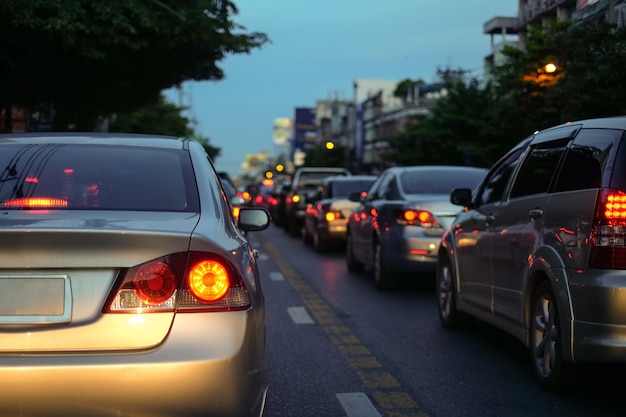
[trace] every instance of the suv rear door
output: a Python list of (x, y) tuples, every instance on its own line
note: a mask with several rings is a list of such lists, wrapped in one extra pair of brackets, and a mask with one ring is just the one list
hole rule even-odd
[(539, 134), (534, 138), (517, 173), (510, 191), (508, 200), (504, 203), (499, 214), (492, 217), (491, 226), (493, 240), (491, 245), (498, 248), (500, 256), (492, 258), (493, 306), (495, 314), (519, 326), (524, 326), (524, 295), (531, 258), (541, 246), (545, 246), (544, 237), (544, 218), (551, 195), (549, 193), (553, 178), (568, 144), (579, 127), (570, 126)]

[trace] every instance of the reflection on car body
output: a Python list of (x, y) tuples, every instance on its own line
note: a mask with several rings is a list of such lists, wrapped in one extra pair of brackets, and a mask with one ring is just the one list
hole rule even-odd
[(0, 134), (0, 207), (0, 376), (4, 382), (0, 396), (0, 415), (89, 417), (108, 416), (261, 416), (267, 388), (267, 367), (265, 355), (266, 316), (254, 251), (240, 231), (263, 230), (270, 221), (266, 210), (243, 207), (236, 224), (215, 170), (200, 143), (183, 139), (142, 135), (41, 133), (43, 134)]
[(442, 234), (460, 208), (450, 203), (449, 198), (450, 190), (461, 184), (471, 187), (476, 186), (488, 170), (482, 168), (453, 166), (413, 166), (411, 167), (391, 167), (382, 172), (349, 219), (346, 241), (346, 263), (349, 271), (360, 271), (366, 267), (371, 270), (377, 289), (392, 289), (396, 284), (397, 273), (414, 273), (435, 271), (437, 251)]
[(467, 322), (469, 317), (477, 317), (512, 334), (529, 348), (533, 370), (540, 384), (548, 389), (561, 389), (574, 380), (569, 377), (573, 362), (626, 362), (626, 312), (623, 294), (626, 290), (626, 150), (623, 142), (626, 129), (626, 117), (617, 117), (573, 122), (538, 132), (521, 142), (496, 163), (474, 194), (469, 189), (457, 189), (450, 194), (451, 201), (465, 207), (444, 235), (438, 260), (439, 315), (443, 326), (454, 327)]

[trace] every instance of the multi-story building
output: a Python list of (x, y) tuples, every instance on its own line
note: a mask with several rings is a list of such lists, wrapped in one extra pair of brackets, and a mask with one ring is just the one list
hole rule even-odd
[(520, 47), (524, 48), (526, 43), (528, 32), (528, 26), (536, 24), (546, 24), (555, 20), (559, 20), (570, 19), (575, 22), (584, 22), (592, 20), (604, 21), (617, 24), (623, 27), (626, 23), (626, 0), (519, 0), (517, 27), (519, 35)]

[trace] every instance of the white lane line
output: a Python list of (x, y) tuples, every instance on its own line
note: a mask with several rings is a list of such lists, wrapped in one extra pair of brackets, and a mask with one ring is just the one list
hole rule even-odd
[(275, 281), (283, 281), (285, 280), (283, 274), (280, 272), (270, 272), (269, 274), (270, 280)]
[(347, 417), (383, 417), (376, 409), (365, 393), (359, 392), (354, 393), (340, 393), (336, 394), (339, 401), (345, 412)]
[(288, 307), (287, 311), (291, 318), (295, 324), (312, 324), (315, 323), (304, 307)]

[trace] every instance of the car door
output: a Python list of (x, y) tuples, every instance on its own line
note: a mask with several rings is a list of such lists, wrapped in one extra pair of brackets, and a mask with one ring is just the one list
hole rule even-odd
[(560, 132), (551, 131), (546, 134), (536, 135), (516, 175), (507, 201), (503, 203), (499, 212), (492, 217), (491, 226), (493, 239), (492, 246), (499, 249), (491, 258), (493, 275), (493, 295), (494, 313), (518, 326), (524, 326), (524, 292), (530, 262), (537, 249), (543, 245), (544, 214), (550, 198), (549, 187), (573, 132), (571, 128), (567, 128)]
[(524, 145), (513, 150), (502, 158), (489, 173), (479, 188), (478, 193), (471, 208), (461, 213), (457, 219), (455, 229), (457, 271), (459, 282), (459, 295), (462, 300), (484, 310), (493, 312), (492, 275), (492, 259), (498, 251), (498, 247), (493, 244), (492, 220), (499, 215), (506, 190), (519, 161), (525, 150)]
[(372, 258), (372, 245), (373, 237), (377, 232), (379, 218), (379, 211), (381, 206), (384, 202), (384, 192), (387, 188), (393, 176), (391, 172), (387, 171), (382, 173), (370, 189), (367, 196), (363, 200), (353, 215), (358, 220), (353, 222), (350, 231), (353, 241), (353, 256), (360, 262), (365, 265), (370, 265)]

